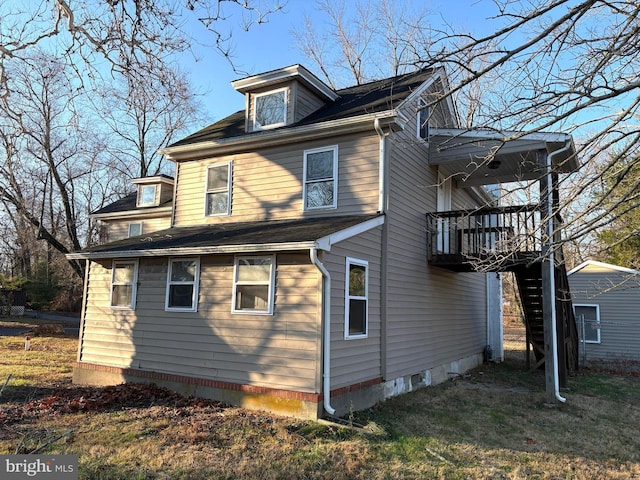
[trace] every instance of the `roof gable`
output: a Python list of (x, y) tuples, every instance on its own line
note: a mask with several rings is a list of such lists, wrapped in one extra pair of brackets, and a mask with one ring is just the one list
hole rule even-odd
[(593, 260), (588, 260), (569, 271), (567, 275), (571, 275), (578, 272), (591, 273), (601, 273), (612, 272), (625, 273), (635, 275), (640, 275), (639, 271), (615, 265), (597, 261)]

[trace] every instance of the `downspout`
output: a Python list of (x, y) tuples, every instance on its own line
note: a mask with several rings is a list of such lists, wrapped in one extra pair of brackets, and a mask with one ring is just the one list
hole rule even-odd
[(323, 287), (322, 291), (323, 307), (323, 369), (323, 406), (325, 411), (330, 415), (335, 415), (335, 409), (331, 406), (330, 399), (331, 385), (330, 368), (331, 364), (330, 359), (331, 348), (330, 340), (331, 330), (330, 326), (331, 300), (331, 280), (330, 273), (318, 258), (317, 253), (317, 247), (310, 248), (310, 257), (311, 261), (318, 269), (321, 273), (323, 278)]
[(555, 249), (553, 236), (554, 228), (553, 195), (552, 159), (556, 156), (569, 150), (571, 146), (571, 140), (569, 139), (563, 148), (555, 151), (548, 155), (546, 164), (547, 174), (547, 226), (549, 247), (550, 281), (550, 285), (553, 298), (551, 305), (552, 331), (552, 344), (554, 360), (554, 394), (556, 399), (562, 403), (566, 402), (566, 398), (561, 396), (559, 390), (559, 381), (557, 337), (557, 327), (555, 289), (555, 256), (554, 249)]
[(374, 127), (380, 138), (379, 155), (379, 201), (378, 210), (380, 214), (384, 214), (386, 210), (386, 136), (380, 124), (380, 118), (375, 118), (374, 123)]

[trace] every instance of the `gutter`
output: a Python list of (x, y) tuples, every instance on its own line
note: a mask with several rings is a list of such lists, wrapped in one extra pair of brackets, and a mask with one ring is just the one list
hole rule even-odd
[(379, 213), (385, 213), (386, 209), (386, 195), (387, 191), (386, 184), (386, 137), (388, 135), (384, 133), (380, 124), (380, 117), (374, 119), (374, 128), (380, 138), (379, 153), (379, 202), (378, 209)]
[(546, 167), (548, 199), (547, 200), (547, 226), (549, 238), (549, 248), (550, 282), (551, 290), (553, 293), (553, 298), (551, 304), (552, 332), (552, 345), (554, 361), (554, 395), (557, 400), (563, 403), (566, 402), (566, 398), (561, 396), (559, 390), (558, 350), (557, 345), (557, 323), (556, 312), (555, 289), (555, 264), (554, 241), (553, 237), (554, 229), (552, 177), (552, 160), (554, 156), (564, 153), (570, 149), (572, 145), (571, 140), (567, 140), (564, 147), (547, 155)]
[(331, 383), (330, 370), (330, 336), (331, 332), (330, 325), (331, 301), (331, 280), (330, 273), (318, 258), (317, 253), (317, 247), (313, 246), (310, 250), (310, 258), (312, 262), (318, 269), (321, 273), (323, 278), (323, 337), (323, 406), (325, 411), (330, 415), (334, 415), (335, 411), (330, 402)]

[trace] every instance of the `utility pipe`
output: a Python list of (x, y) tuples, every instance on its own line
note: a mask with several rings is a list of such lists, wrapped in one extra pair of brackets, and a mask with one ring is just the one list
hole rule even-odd
[(378, 117), (374, 119), (374, 127), (380, 138), (379, 153), (379, 205), (378, 210), (380, 214), (384, 214), (386, 210), (386, 138), (387, 134), (385, 134), (380, 124), (380, 118)]
[(559, 388), (558, 354), (557, 341), (557, 324), (556, 311), (555, 288), (555, 250), (553, 237), (554, 229), (553, 194), (553, 188), (552, 161), (554, 157), (569, 150), (571, 146), (571, 140), (568, 139), (565, 146), (561, 149), (557, 150), (546, 156), (547, 180), (547, 228), (549, 249), (550, 279), (550, 287), (553, 297), (551, 303), (552, 335), (552, 345), (554, 361), (554, 394), (556, 399), (562, 403), (566, 402), (566, 399), (560, 395)]
[(323, 406), (325, 411), (330, 415), (335, 415), (335, 410), (331, 405), (330, 400), (331, 384), (330, 369), (331, 365), (330, 360), (330, 340), (331, 330), (330, 326), (331, 300), (331, 278), (329, 272), (319, 259), (317, 255), (317, 248), (313, 246), (310, 250), (310, 257), (312, 262), (318, 269), (321, 273), (323, 278), (323, 290), (322, 294), (323, 304)]

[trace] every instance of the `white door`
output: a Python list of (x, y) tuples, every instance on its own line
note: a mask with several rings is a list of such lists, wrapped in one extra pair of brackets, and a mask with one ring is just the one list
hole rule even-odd
[[(437, 193), (437, 212), (446, 212), (451, 210), (451, 178), (448, 178), (440, 172), (438, 172)], [(450, 219), (438, 218), (437, 229), (437, 245), (436, 249), (439, 254), (450, 254)]]

